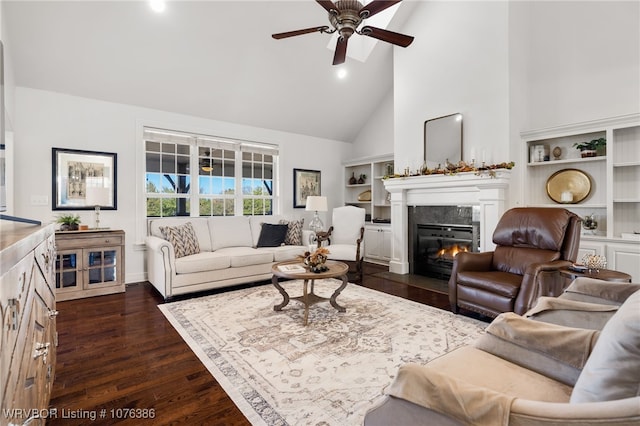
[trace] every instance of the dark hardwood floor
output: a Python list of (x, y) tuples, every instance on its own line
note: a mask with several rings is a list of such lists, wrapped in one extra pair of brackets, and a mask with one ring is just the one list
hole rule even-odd
[[(47, 424), (56, 425), (167, 424), (248, 425), (249, 423), (156, 306), (164, 301), (149, 283), (127, 285), (126, 293), (61, 302), (56, 305), (59, 311), (57, 326), (59, 341), (55, 378), (50, 407), (57, 410), (57, 418), (48, 419)], [(422, 303), (449, 310), (447, 294), (415, 285), (405, 276), (400, 281), (393, 281), (384, 272), (388, 268), (366, 263), (362, 285), (374, 289)], [(139, 418), (146, 415), (154, 419)], [(128, 414), (133, 418), (121, 418)]]

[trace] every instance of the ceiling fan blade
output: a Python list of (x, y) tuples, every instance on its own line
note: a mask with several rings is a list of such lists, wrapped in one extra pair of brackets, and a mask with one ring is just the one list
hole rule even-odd
[(333, 61), (333, 65), (338, 65), (344, 63), (346, 58), (347, 44), (348, 38), (343, 38), (345, 37), (339, 36), (337, 42)]
[(320, 26), (316, 27), (286, 32), (274, 34), (271, 36), (275, 39), (281, 39), (310, 33), (317, 32), (323, 32), (329, 30), (329, 26)]
[(332, 10), (336, 12), (340, 11), (339, 10), (335, 4), (330, 0), (316, 0), (318, 4), (320, 4), (327, 12), (332, 13)]
[(414, 39), (414, 36), (409, 36), (395, 32), (374, 27), (368, 26), (364, 26), (360, 32), (360, 34), (368, 36), (403, 47), (406, 47), (410, 45)]
[(370, 3), (362, 7), (358, 13), (362, 19), (366, 19), (394, 5), (400, 2), (402, 0), (383, 1), (385, 0), (375, 0)]

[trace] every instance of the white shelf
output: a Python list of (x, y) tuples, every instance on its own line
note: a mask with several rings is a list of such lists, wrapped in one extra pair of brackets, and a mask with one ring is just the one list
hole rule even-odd
[(592, 209), (606, 209), (608, 205), (604, 204), (592, 204), (588, 203), (582, 204), (573, 204), (569, 203), (565, 204), (551, 203), (540, 203), (538, 204), (526, 204), (530, 207), (558, 208), (573, 209), (577, 208)]
[(625, 162), (615, 163), (614, 162), (613, 167), (616, 168), (635, 167), (640, 166), (640, 161), (636, 161), (632, 162)]
[(605, 161), (607, 157), (605, 156), (598, 156), (596, 157), (577, 158), (567, 159), (554, 160), (539, 162), (531, 162), (527, 163), (528, 166), (533, 167), (546, 166), (562, 164), (576, 164), (592, 162), (597, 161)]

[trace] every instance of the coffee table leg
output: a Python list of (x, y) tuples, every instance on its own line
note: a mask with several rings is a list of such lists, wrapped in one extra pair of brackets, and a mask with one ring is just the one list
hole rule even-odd
[(275, 311), (279, 311), (289, 303), (289, 296), (287, 292), (279, 285), (278, 281), (278, 277), (275, 275), (273, 275), (272, 280), (273, 285), (275, 286), (283, 297), (283, 299), (284, 299), (282, 303), (273, 307)]
[[(307, 288), (308, 290), (308, 284), (309, 280), (305, 278), (303, 286), (303, 302), (305, 306), (304, 319), (303, 325), (306, 326), (308, 325), (309, 305), (308, 294)], [(313, 293), (313, 286), (314, 282), (315, 281), (311, 280), (311, 289)]]
[(340, 278), (342, 278), (342, 284), (332, 295), (330, 299), (330, 302), (332, 306), (340, 312), (346, 312), (346, 308), (341, 306), (336, 302), (336, 298), (340, 295), (341, 291), (347, 286), (348, 282), (347, 275), (344, 275)]

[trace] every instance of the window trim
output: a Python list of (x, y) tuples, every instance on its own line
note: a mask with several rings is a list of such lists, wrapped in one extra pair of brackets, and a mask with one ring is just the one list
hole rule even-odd
[[(140, 157), (139, 162), (143, 184), (140, 188), (140, 213), (146, 220), (157, 217), (147, 217), (147, 202), (148, 194), (146, 190), (147, 167), (146, 160), (146, 142), (150, 139), (148, 134), (154, 134), (153, 141), (177, 143), (189, 145), (190, 177), (190, 191), (185, 194), (176, 193), (168, 194), (159, 193), (152, 198), (185, 198), (189, 200), (190, 206), (189, 217), (209, 217), (209, 215), (200, 216), (200, 199), (234, 199), (234, 216), (245, 216), (243, 207), (246, 199), (271, 199), (271, 214), (277, 214), (279, 203), (278, 183), (279, 175), (279, 146), (275, 144), (225, 137), (214, 136), (197, 132), (187, 131), (177, 128), (172, 129), (147, 123), (139, 123), (140, 129), (139, 147)], [(226, 149), (234, 152), (234, 167), (235, 193), (233, 197), (225, 195), (207, 197), (199, 193), (199, 147), (204, 147), (212, 149)], [(272, 195), (265, 196), (245, 195), (242, 186), (244, 178), (242, 174), (243, 160), (242, 155), (247, 152), (270, 155), (273, 159), (272, 168)], [(263, 215), (253, 212), (249, 215)], [(165, 216), (169, 217), (184, 217), (182, 216)], [(261, 162), (263, 169), (265, 163)]]

